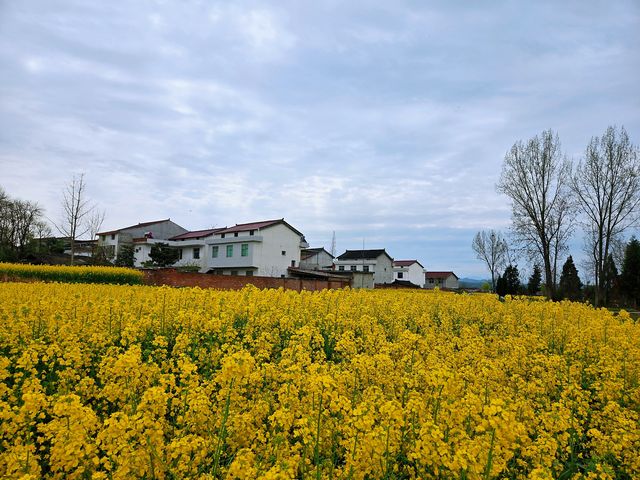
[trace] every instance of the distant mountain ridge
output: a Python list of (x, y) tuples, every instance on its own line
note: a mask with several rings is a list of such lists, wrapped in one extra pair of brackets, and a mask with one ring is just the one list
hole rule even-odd
[(488, 283), (490, 284), (490, 280), (479, 279), (469, 278), (466, 277), (464, 278), (459, 279), (459, 287), (462, 288), (481, 288), (483, 284)]

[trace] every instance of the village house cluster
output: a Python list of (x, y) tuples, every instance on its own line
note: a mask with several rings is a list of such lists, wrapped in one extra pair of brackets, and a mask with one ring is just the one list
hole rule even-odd
[(157, 244), (166, 244), (178, 249), (179, 258), (174, 266), (197, 268), (198, 272), (221, 275), (312, 278), (325, 278), (330, 276), (350, 276), (352, 286), (366, 288), (377, 286), (392, 286), (422, 288), (458, 289), (458, 277), (452, 272), (430, 272), (417, 260), (395, 260), (383, 249), (347, 250), (336, 258), (324, 248), (311, 248), (302, 233), (283, 219), (278, 219), (245, 223), (227, 227), (190, 231), (168, 219), (143, 223), (111, 231), (99, 232), (97, 242), (112, 258), (116, 258), (123, 245), (133, 245), (135, 267), (144, 267), (150, 260), (151, 248)]

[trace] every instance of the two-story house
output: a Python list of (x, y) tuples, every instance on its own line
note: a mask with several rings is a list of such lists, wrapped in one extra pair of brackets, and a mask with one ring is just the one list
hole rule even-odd
[(439, 272), (425, 272), (425, 288), (430, 289), (437, 287), (441, 288), (454, 289), (459, 289), (459, 280), (457, 276), (454, 272), (448, 271), (441, 271)]
[(231, 227), (217, 228), (180, 233), (166, 240), (159, 240), (155, 238), (136, 238), (136, 267), (146, 261), (153, 244), (164, 243), (179, 249), (179, 259), (174, 266), (196, 266), (200, 272), (228, 275), (288, 277), (288, 267), (300, 267), (301, 249), (308, 247), (303, 234), (282, 219), (238, 224)]
[(97, 233), (98, 239), (98, 248), (103, 248), (105, 252), (115, 260), (122, 245), (130, 245), (134, 244), (134, 240), (148, 238), (152, 239), (165, 240), (180, 234), (187, 232), (187, 230), (169, 219), (155, 221), (145, 222), (115, 230), (101, 232)]
[(418, 260), (395, 260), (393, 263), (394, 280), (408, 281), (417, 286), (423, 287), (425, 283), (424, 268)]
[(338, 271), (367, 272), (372, 272), (374, 275), (374, 282), (382, 284), (392, 283), (394, 281), (393, 264), (393, 258), (388, 255), (385, 249), (370, 249), (366, 250), (347, 250), (335, 259), (335, 267)]

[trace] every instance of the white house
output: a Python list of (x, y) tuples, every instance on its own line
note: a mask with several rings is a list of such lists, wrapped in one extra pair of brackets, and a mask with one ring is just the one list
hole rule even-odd
[(347, 250), (334, 261), (335, 267), (338, 271), (369, 272), (374, 272), (374, 283), (391, 283), (394, 281), (393, 264), (393, 258), (388, 255), (384, 249), (371, 249), (367, 250)]
[[(175, 266), (197, 266), (201, 272), (227, 275), (288, 277), (288, 267), (300, 267), (301, 250), (308, 247), (303, 234), (282, 219), (264, 221), (239, 224), (229, 227), (181, 233), (163, 242), (180, 249), (180, 258)], [(136, 243), (136, 265), (141, 265), (148, 257), (152, 244), (162, 242), (153, 238), (140, 238)]]
[(122, 245), (131, 245), (136, 240), (147, 238), (160, 239), (168, 239), (174, 236), (187, 232), (187, 230), (168, 219), (155, 221), (145, 222), (115, 230), (101, 232), (97, 233), (98, 239), (98, 247), (105, 249), (107, 254), (112, 255), (114, 259), (117, 257), (119, 249)]
[(179, 252), (180, 256), (176, 266), (197, 266), (200, 270), (205, 269), (206, 265), (205, 258), (205, 239), (211, 238), (215, 232), (222, 230), (227, 227), (203, 230), (189, 231), (173, 236), (166, 240), (143, 237), (134, 240), (135, 250), (135, 267), (143, 266), (144, 262), (151, 260), (150, 256), (151, 248), (154, 244), (163, 243), (179, 248)]
[(394, 280), (407, 281), (424, 288), (425, 282), (424, 268), (418, 260), (395, 260), (393, 263)]
[(317, 248), (311, 248), (303, 249), (301, 252), (300, 268), (304, 269), (315, 270), (332, 269), (334, 257), (327, 250), (322, 247)]
[(455, 273), (448, 271), (443, 271), (441, 272), (425, 272), (425, 288), (430, 289), (437, 287), (442, 288), (455, 289), (459, 289), (459, 280)]

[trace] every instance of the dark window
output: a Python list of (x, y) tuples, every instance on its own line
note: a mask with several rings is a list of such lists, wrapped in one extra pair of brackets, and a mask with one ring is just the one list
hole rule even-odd
[(250, 230), (250, 235), (253, 236), (254, 234), (254, 230)]
[(253, 276), (253, 271), (251, 270), (247, 270), (246, 272), (246, 276)]
[(183, 249), (179, 249), (179, 259), (182, 260), (183, 256)]
[(238, 275), (238, 271), (236, 270), (232, 270), (231, 273), (232, 276), (236, 276)]
[(429, 279), (429, 283), (432, 284), (434, 283), (434, 279)]
[(350, 270), (353, 271), (357, 271), (357, 266), (354, 265), (350, 267)]
[(112, 234), (111, 236), (111, 240), (115, 240), (115, 234)]
[(344, 271), (345, 269), (344, 265), (341, 265), (338, 267), (339, 271)]
[(291, 267), (295, 267), (295, 260), (291, 260)]
[(363, 271), (365, 272), (369, 272), (369, 267), (370, 266), (366, 265), (364, 266), (363, 267)]
[(194, 247), (193, 250), (193, 258), (195, 259), (199, 259), (200, 257), (200, 248), (198, 247)]
[(238, 237), (238, 232), (235, 232), (234, 235), (234, 237)]
[(284, 256), (286, 255), (286, 251), (283, 250), (281, 253), (283, 257)]
[(222, 233), (221, 236), (221, 238), (225, 238), (225, 233)]
[(398, 278), (403, 278), (403, 272), (398, 272)]

